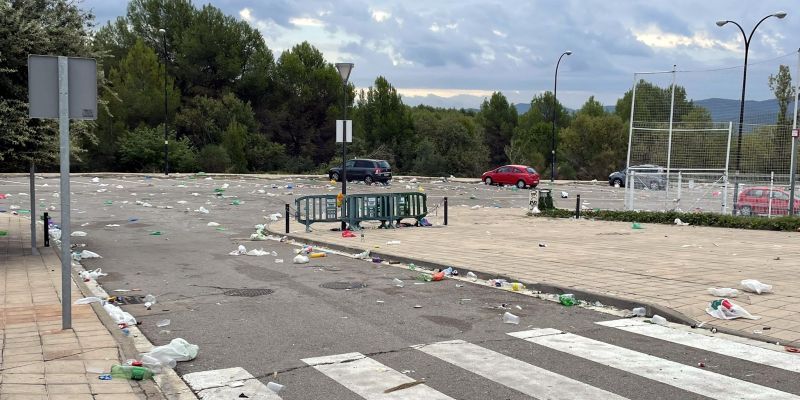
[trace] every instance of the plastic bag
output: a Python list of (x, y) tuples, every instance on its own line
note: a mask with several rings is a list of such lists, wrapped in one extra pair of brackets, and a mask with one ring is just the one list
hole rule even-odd
[(106, 303), (103, 307), (111, 317), (117, 324), (126, 324), (129, 326), (133, 326), (137, 324), (136, 319), (130, 314), (126, 312), (119, 307), (112, 304)]
[(213, 222), (208, 222), (207, 226), (212, 227), (216, 227), (220, 225), (219, 223)]
[(74, 304), (78, 305), (89, 304), (96, 302), (102, 302), (103, 300), (97, 297), (84, 297), (86, 298), (82, 298), (75, 301)]
[(270, 253), (262, 249), (254, 249), (249, 251), (248, 252), (247, 250), (246, 255), (251, 256), (262, 256), (270, 254)]
[(95, 280), (100, 277), (101, 277), (109, 275), (107, 273), (103, 273), (101, 268), (98, 268), (92, 271), (82, 271), (79, 273), (79, 277), (83, 279), (88, 279)]
[(713, 300), (705, 311), (710, 315), (715, 318), (727, 320), (739, 318), (743, 318), (756, 320), (761, 318), (752, 315), (743, 308), (733, 303), (729, 299)]
[(369, 259), (370, 257), (370, 250), (367, 250), (363, 252), (355, 255), (355, 258), (362, 259)]
[(197, 355), (199, 350), (199, 346), (188, 343), (185, 339), (179, 338), (175, 338), (167, 345), (155, 347), (148, 352), (141, 355), (141, 359), (143, 366), (159, 370), (163, 367), (174, 368), (178, 361), (188, 361), (194, 359)]
[(304, 264), (309, 262), (309, 257), (303, 254), (299, 254), (293, 258), (293, 263), (298, 264)]
[(688, 226), (689, 224), (690, 223), (683, 222), (680, 218), (676, 218), (674, 221), (674, 224), (678, 226)]
[(759, 294), (765, 293), (772, 292), (772, 285), (764, 284), (754, 279), (748, 279), (740, 281), (742, 288), (746, 291), (753, 292)]
[(101, 258), (103, 258), (98, 254), (88, 250), (83, 250), (80, 254), (81, 259)]
[(237, 256), (240, 255), (244, 255), (248, 253), (248, 252), (245, 246), (243, 245), (239, 245), (237, 249), (233, 251), (230, 252), (229, 255)]
[(708, 293), (716, 297), (731, 298), (735, 298), (740, 294), (739, 290), (731, 288), (708, 288)]
[(70, 236), (75, 237), (83, 237), (87, 236), (87, 233), (83, 231), (73, 231)]

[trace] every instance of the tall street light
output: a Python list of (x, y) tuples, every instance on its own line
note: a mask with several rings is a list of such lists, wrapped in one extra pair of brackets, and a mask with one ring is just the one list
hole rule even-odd
[(166, 30), (162, 28), (157, 31), (162, 34), (164, 63), (164, 171), (165, 175), (169, 175), (168, 148), (168, 106), (167, 83), (167, 65), (168, 59), (166, 39)]
[[(354, 63), (336, 63), (335, 65), (338, 71), (342, 81), (344, 103), (343, 112), (344, 113), (342, 135), (342, 164), (341, 171), (342, 191), (342, 195), (346, 196), (347, 173), (346, 168), (346, 155), (347, 123), (347, 91), (346, 89), (350, 74), (354, 66)], [(344, 201), (342, 205), (343, 210), (342, 215), (341, 230), (343, 231), (347, 228), (344, 218)]]
[(553, 105), (552, 110), (553, 114), (552, 127), (551, 156), (551, 183), (554, 183), (556, 167), (556, 133), (557, 105), (557, 84), (558, 70), (561, 60), (565, 54), (568, 56), (572, 54), (572, 52), (568, 50), (561, 54), (556, 65), (554, 82)]
[(760, 24), (770, 17), (775, 17), (782, 20), (788, 13), (780, 11), (766, 16), (757, 23), (748, 36), (740, 24), (734, 21), (728, 20), (720, 20), (716, 22), (717, 26), (721, 27), (729, 23), (736, 25), (742, 34), (745, 46), (745, 52), (742, 85), (742, 90), (740, 104), (740, 110), (738, 132), (737, 143), (736, 170), (736, 180), (734, 190), (734, 204), (733, 213), (738, 215), (738, 198), (739, 186), (738, 177), (740, 170), (741, 149), (743, 126), (743, 122), (745, 103), (746, 83), (749, 49), (753, 35)]

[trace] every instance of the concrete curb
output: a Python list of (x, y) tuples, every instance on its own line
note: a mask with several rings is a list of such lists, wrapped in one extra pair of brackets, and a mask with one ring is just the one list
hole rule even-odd
[[(541, 282), (530, 282), (499, 274), (492, 274), (469, 268), (453, 265), (427, 261), (370, 250), (370, 254), (377, 256), (386, 261), (395, 262), (406, 264), (412, 263), (430, 269), (445, 269), (450, 266), (475, 273), (479, 278), (484, 280), (496, 278), (523, 283), (528, 288), (542, 292), (555, 294), (572, 293), (578, 299), (590, 302), (597, 301), (621, 309), (631, 309), (635, 307), (646, 307), (647, 316), (659, 315), (670, 321), (693, 327), (698, 325), (697, 321), (679, 312), (655, 303), (638, 301), (616, 296)], [(788, 345), (796, 347), (800, 346), (800, 342), (782, 342), (778, 339), (764, 335), (752, 334), (709, 323), (705, 323), (702, 328), (707, 329), (715, 328), (718, 332), (767, 343)], [(276, 231), (267, 227), (267, 231), (274, 235), (286, 237), (300, 243), (329, 248), (340, 252), (356, 254), (363, 252), (363, 249), (355, 248), (317, 240), (310, 240), (299, 236)]]
[[(197, 399), (195, 394), (173, 369), (165, 369), (162, 373), (155, 375), (153, 381), (146, 380), (137, 382), (147, 399), (162, 400), (188, 400)], [(124, 335), (102, 306), (98, 303), (91, 303), (90, 305), (101, 322), (119, 345), (124, 357), (130, 359), (136, 359), (140, 354), (148, 351), (154, 346), (136, 326), (130, 327), (131, 336)], [(104, 298), (109, 296), (97, 281), (92, 289), (76, 275), (74, 269), (75, 264), (79, 265), (81, 270), (85, 270), (82, 264), (73, 260), (71, 264), (73, 267), (71, 277), (78, 287), (84, 297), (96, 296)], [(60, 259), (60, 251), (55, 251), (57, 246), (50, 247)]]

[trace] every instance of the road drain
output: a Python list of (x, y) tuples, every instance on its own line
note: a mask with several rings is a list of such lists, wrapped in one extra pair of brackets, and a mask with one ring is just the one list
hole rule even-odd
[(320, 287), (325, 288), (338, 290), (357, 289), (365, 288), (366, 284), (362, 282), (328, 282), (320, 285)]
[(227, 296), (248, 297), (255, 297), (264, 295), (268, 295), (274, 293), (274, 291), (270, 289), (248, 289), (234, 289), (223, 292), (223, 294)]

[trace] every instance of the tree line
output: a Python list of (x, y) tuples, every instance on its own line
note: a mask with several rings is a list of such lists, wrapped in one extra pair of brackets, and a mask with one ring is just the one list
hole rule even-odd
[[(474, 111), (405, 105), (396, 89), (385, 77), (379, 76), (369, 88), (357, 91), (351, 83), (344, 87), (334, 66), (309, 42), (300, 43), (276, 56), (257, 29), (209, 4), (197, 7), (187, 0), (130, 0), (125, 15), (97, 28), (93, 15), (69, 0), (0, 0), (0, 171), (24, 171), (33, 159), (41, 170), (57, 168), (58, 136), (54, 122), (27, 119), (27, 54), (50, 54), (91, 57), (98, 59), (100, 114), (96, 121), (71, 122), (74, 171), (163, 172), (165, 107), (171, 171), (324, 173), (329, 166), (340, 165), (341, 159), (335, 140), (335, 121), (342, 117), (345, 106), (353, 121), (354, 141), (349, 147), (349, 155), (387, 159), (398, 174), (476, 176), (489, 168), (508, 163), (526, 164), (549, 176), (552, 120), (557, 121), (558, 177), (565, 179), (604, 179), (611, 171), (624, 168), (627, 146), (631, 91), (618, 100), (615, 112), (609, 113), (591, 96), (579, 110), (570, 112), (547, 91), (532, 98), (529, 110), (521, 115), (501, 92), (495, 92)], [(697, 120), (705, 120), (701, 107), (692, 106), (682, 87), (677, 97), (688, 106), (680, 108)], [(666, 89), (640, 82), (639, 91), (651, 90), (653, 102), (663, 102)], [(651, 110), (663, 110), (657, 103)]]

